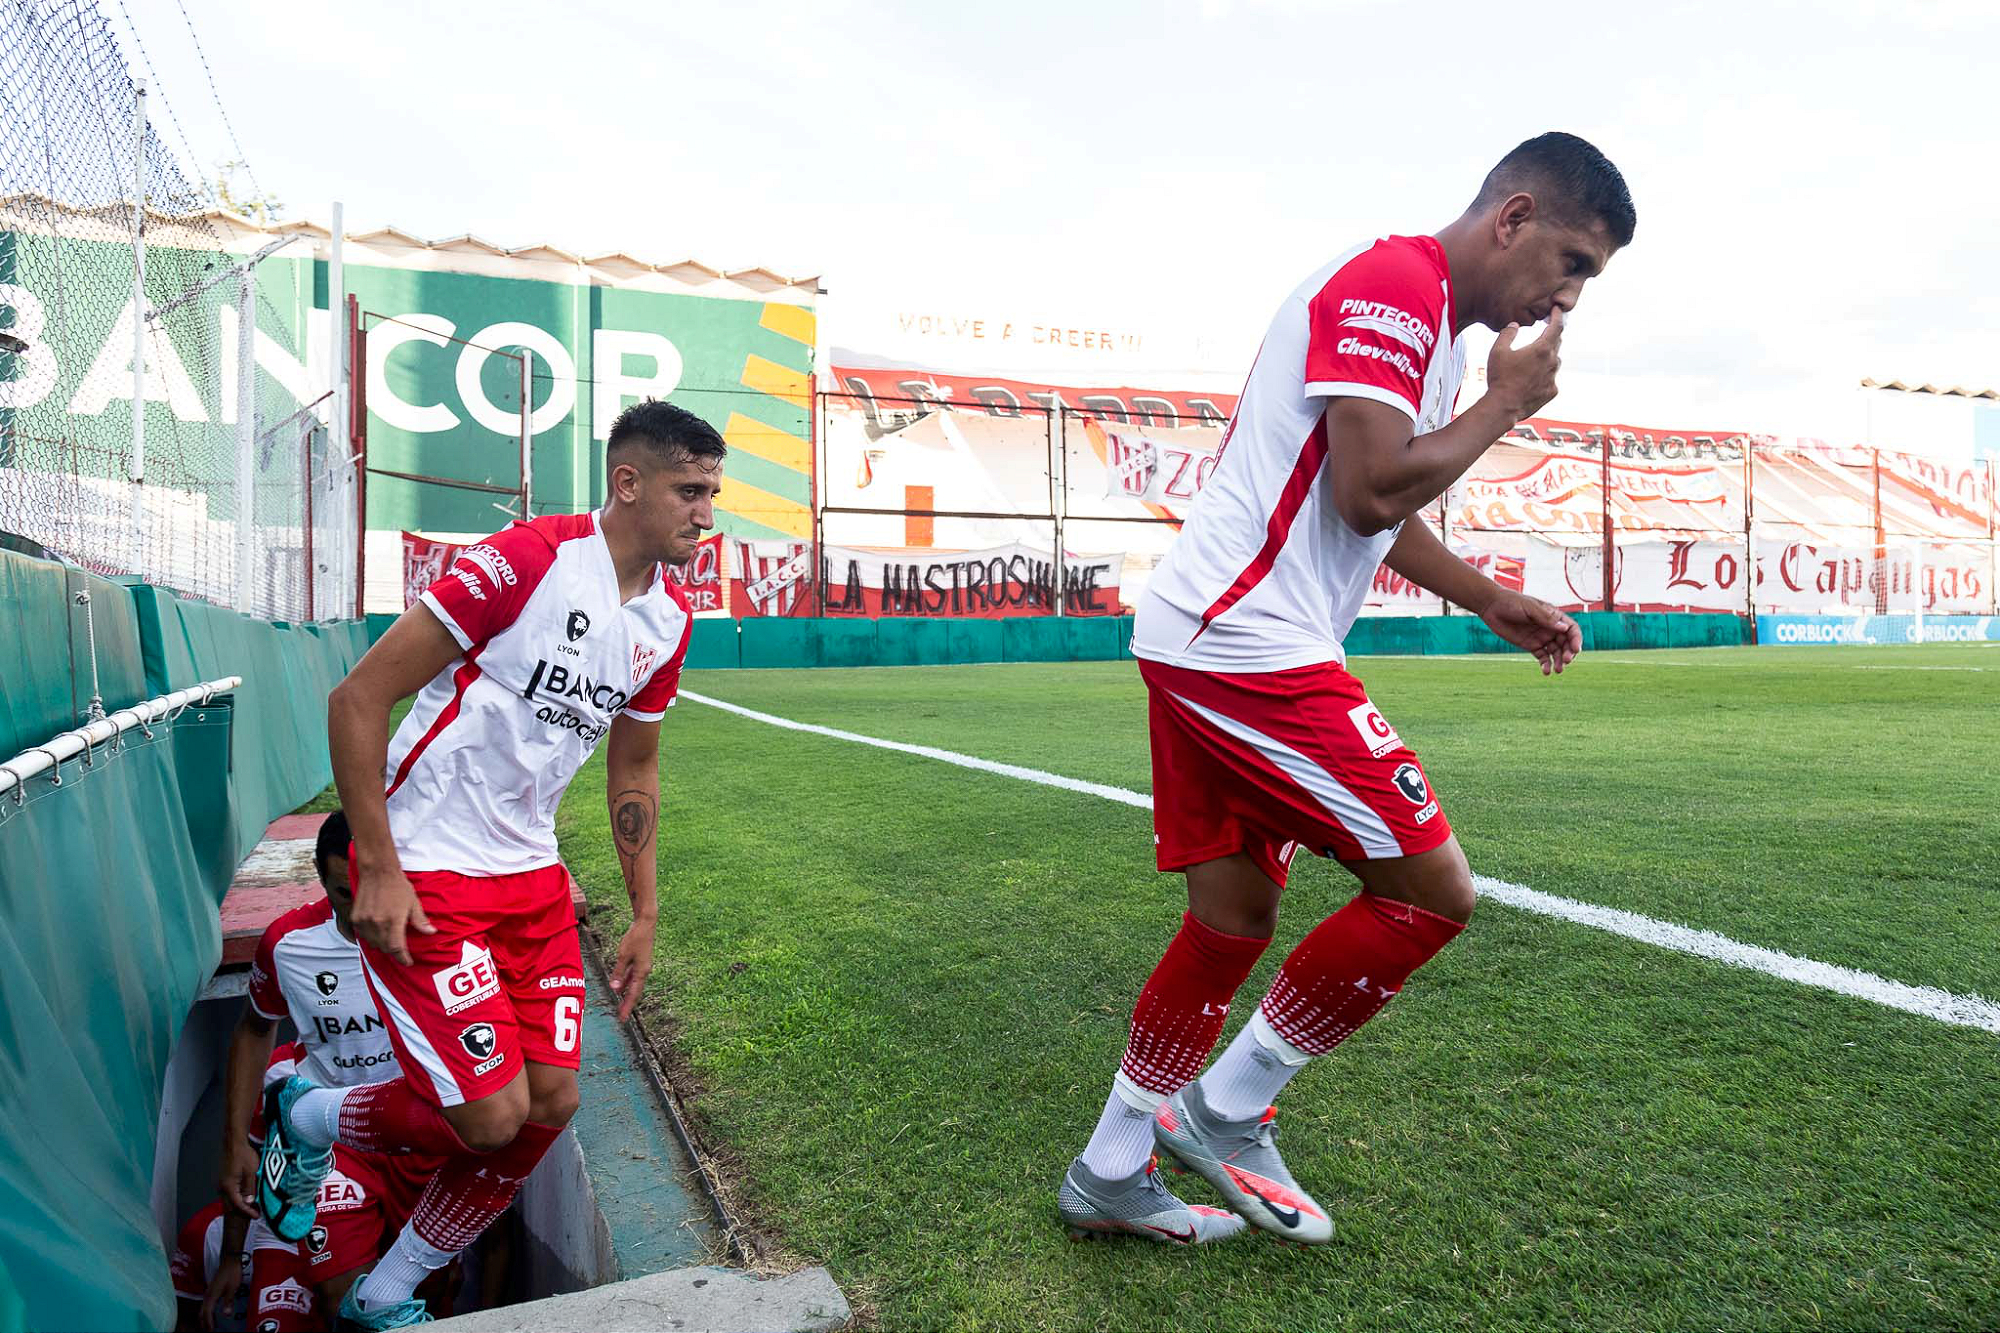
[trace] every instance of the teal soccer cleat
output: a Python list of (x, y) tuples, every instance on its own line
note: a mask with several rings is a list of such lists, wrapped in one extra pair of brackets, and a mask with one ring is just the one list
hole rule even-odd
[(264, 1106), (265, 1140), (259, 1175), (259, 1203), (267, 1226), (283, 1241), (294, 1244), (303, 1239), (314, 1226), (319, 1190), (332, 1165), (333, 1151), (303, 1142), (290, 1125), (289, 1113), (296, 1100), (315, 1085), (295, 1075), (267, 1087)]
[(333, 1323), (334, 1333), (372, 1333), (376, 1330), (400, 1328), (434, 1322), (424, 1301), (415, 1298), (373, 1310), (363, 1311), (357, 1306), (356, 1293), (360, 1285), (358, 1280), (345, 1293)]

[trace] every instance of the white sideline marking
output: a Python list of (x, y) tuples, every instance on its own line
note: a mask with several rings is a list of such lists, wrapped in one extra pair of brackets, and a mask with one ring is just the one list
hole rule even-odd
[[(1672, 660), (1614, 656), (1586, 652), (1577, 659), (1579, 663), (1598, 664), (1619, 664), (1704, 669), (1755, 662), (1760, 667), (1771, 663), (1767, 658), (1741, 658), (1728, 662)], [(1835, 669), (1889, 671), (1929, 671), (2000, 672), (2000, 667), (1947, 665), (1840, 663), (1797, 663), (1803, 668), (1817, 670)], [(1405, 661), (1462, 663), (1469, 662), (1533, 666), (1532, 660), (1521, 654), (1490, 654), (1449, 655), (1441, 654), (1400, 656), (1394, 660)]]
[[(2000, 1005), (1983, 997), (1897, 982), (1870, 973), (1745, 944), (1715, 933), (1665, 922), (1631, 912), (1592, 905), (1476, 874), (1477, 891), (1516, 908), (1577, 923), (1645, 943), (1864, 1000), (1945, 1023), (2000, 1034)], [(679, 697), (770, 725), (932, 759), (965, 768), (1099, 797), (1137, 808), (1152, 809), (1149, 795), (927, 746), (915, 745), (782, 718), (683, 689)]]

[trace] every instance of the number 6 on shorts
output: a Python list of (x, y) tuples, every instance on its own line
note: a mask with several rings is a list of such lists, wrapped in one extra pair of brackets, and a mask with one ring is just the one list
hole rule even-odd
[(558, 997), (553, 1005), (552, 1032), (553, 1043), (557, 1050), (565, 1052), (575, 1051), (578, 1042), (581, 997), (572, 994)]

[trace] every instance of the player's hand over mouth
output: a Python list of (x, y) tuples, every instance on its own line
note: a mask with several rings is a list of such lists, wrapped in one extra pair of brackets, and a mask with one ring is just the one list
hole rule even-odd
[(1487, 378), (1489, 395), (1496, 395), (1518, 421), (1533, 416), (1557, 396), (1556, 374), (1560, 366), (1560, 347), (1566, 314), (1559, 305), (1553, 308), (1543, 334), (1531, 343), (1518, 347), (1514, 344), (1521, 331), (1519, 324), (1510, 324), (1500, 331), (1489, 356)]

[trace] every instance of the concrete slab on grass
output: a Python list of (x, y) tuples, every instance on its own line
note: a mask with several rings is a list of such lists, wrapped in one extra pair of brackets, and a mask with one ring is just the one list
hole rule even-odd
[(837, 1285), (823, 1267), (779, 1277), (759, 1279), (735, 1270), (705, 1266), (671, 1270), (579, 1292), (446, 1319), (432, 1325), (441, 1333), (543, 1333), (554, 1328), (582, 1333), (638, 1333), (642, 1330), (669, 1330), (678, 1333), (831, 1333), (848, 1325), (852, 1312)]

